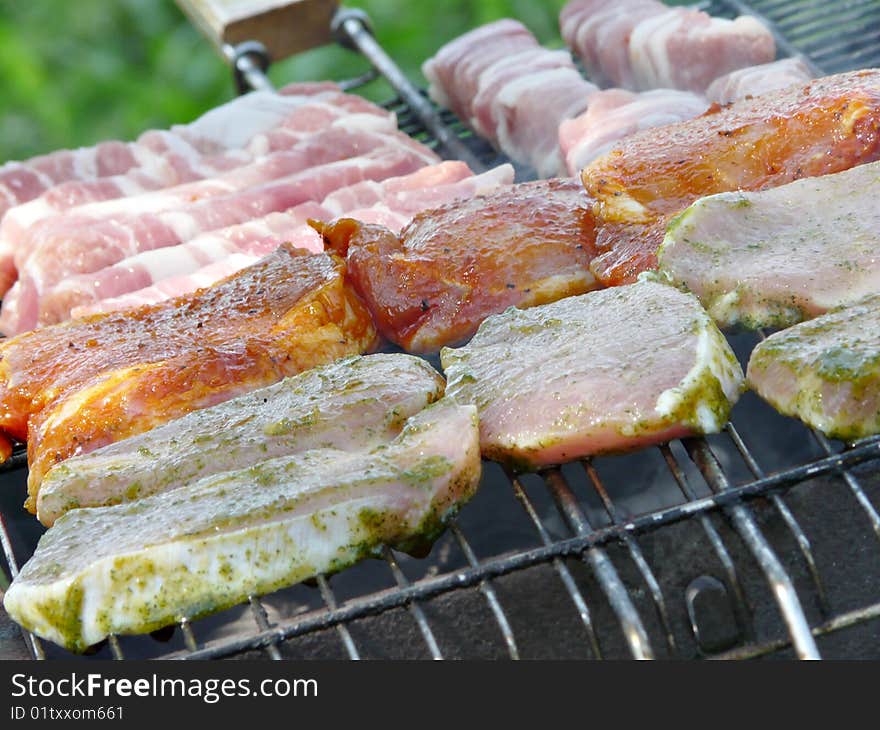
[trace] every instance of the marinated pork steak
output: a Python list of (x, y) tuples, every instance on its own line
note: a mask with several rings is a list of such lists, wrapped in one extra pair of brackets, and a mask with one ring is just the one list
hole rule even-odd
[(266, 593), (327, 572), (334, 572), (375, 553), (386, 543), (407, 550), (433, 538), (477, 488), (481, 470), (476, 409), (443, 399), (409, 419), (398, 437), (367, 451), (351, 452), (321, 448), (201, 479), (187, 486), (121, 505), (69, 511), (42, 537), (36, 551), (5, 594), (4, 605), (10, 616), (29, 630), (74, 650), (81, 650), (111, 634), (148, 632), (186, 617), (191, 618), (240, 603), (252, 595)]
[(593, 219), (587, 198), (574, 180), (551, 180), (509, 186), (489, 195), (455, 202), (418, 214), (399, 236), (384, 228), (346, 219), (322, 228), (327, 246), (346, 257), (354, 285), (365, 299), (382, 334), (411, 352), (427, 353), (467, 340), (484, 318), (509, 306), (531, 306), (590, 291), (598, 285), (589, 271), (589, 243), (592, 239)]
[(68, 460), (51, 469), (43, 479), (37, 503), (37, 517), (48, 526), (70, 508), (114, 505), (184, 486), (212, 474), (248, 467), (267, 459), (299, 453), (316, 448), (332, 448), (344, 451), (365, 450), (397, 436), (405, 420), (442, 396), (445, 384), (441, 376), (422, 359), (402, 354), (380, 354), (364, 357), (354, 356), (292, 376), (280, 382), (203, 410), (195, 411), (149, 431)]
[(880, 289), (880, 214), (875, 203), (880, 195), (880, 161), (834, 174), (802, 180), (760, 192), (730, 192), (702, 198), (671, 222), (658, 255), (659, 268), (676, 284), (694, 292), (721, 327), (738, 324), (750, 327), (785, 327), (855, 301)]
[(754, 349), (749, 362), (747, 372), (749, 386), (783, 414), (794, 416), (831, 437), (849, 441), (880, 433), (880, 294), (874, 294), (858, 302), (772, 335)]
[(67, 458), (151, 429), (195, 409), (207, 407), (343, 356), (364, 353), (376, 344), (376, 331), (367, 310), (347, 281), (345, 264), (338, 257), (299, 250), (284, 244), (258, 263), (207, 289), (131, 312), (100, 314), (27, 333), (0, 343), (0, 433), (28, 443), (30, 510), (34, 509), (40, 482), (48, 469)]
[(597, 225), (596, 246), (590, 269), (605, 286), (634, 281), (640, 272), (656, 267), (656, 254), (670, 219), (703, 196), (737, 190), (764, 190), (803, 178), (835, 173), (880, 158), (880, 69), (869, 69), (825, 77), (801, 86), (795, 86), (737, 102), (690, 120), (637, 133), (628, 137), (581, 172), (588, 195), (596, 200)]
[(513, 308), (486, 320), (466, 347), (442, 350), (441, 359), (448, 380), (447, 395), (462, 403), (476, 404), (480, 417), (481, 444), (484, 456), (527, 470), (596, 454), (624, 451), (691, 434), (717, 432), (726, 422), (730, 410), (742, 390), (743, 375), (739, 365), (723, 336), (693, 296), (654, 281), (641, 281), (634, 284), (600, 291), (525, 310)]

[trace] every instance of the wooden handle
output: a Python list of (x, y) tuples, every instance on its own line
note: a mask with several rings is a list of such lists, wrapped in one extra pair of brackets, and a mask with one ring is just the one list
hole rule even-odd
[(199, 29), (221, 50), (225, 44), (235, 45), (248, 40), (261, 41), (266, 47), (275, 61), (331, 41), (330, 26), (331, 20), (339, 4), (336, 0), (175, 0), (179, 6)]

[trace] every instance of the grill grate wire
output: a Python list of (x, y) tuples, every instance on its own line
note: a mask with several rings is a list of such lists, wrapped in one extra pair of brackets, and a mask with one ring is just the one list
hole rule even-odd
[[(880, 459), (880, 437), (841, 446), (788, 419), (787, 427), (813, 440), (820, 455), (792, 466), (765, 468), (732, 422), (715, 441), (694, 437), (653, 449), (680, 498), (665, 506), (636, 513), (615, 496), (620, 485), (607, 485), (597, 461), (584, 460), (578, 463), (580, 479), (563, 466), (534, 476), (499, 469), (480, 489), (501, 488), (522, 510), (537, 542), (481, 559), (458, 520), (448, 531), (463, 558), (464, 566), (411, 580), (404, 569), (413, 561), (387, 548), (381, 554), (394, 586), (338, 601), (327, 575), (315, 579), (323, 605), (289, 618), (272, 619), (263, 599), (251, 595), (247, 604), (251, 629), (236, 625), (231, 634), (199, 641), (200, 620), (181, 619), (177, 626), (184, 647), (168, 651), (154, 650), (151, 656), (184, 659), (220, 658), (253, 651), (275, 660), (282, 658), (281, 648), (296, 638), (332, 629), (348, 659), (362, 657), (351, 628), (360, 620), (402, 609), (410, 616), (428, 657), (442, 659), (441, 641), (425, 610), (436, 598), (475, 589), (482, 596), (509, 658), (518, 659), (521, 652), (509, 614), (494, 582), (541, 565), (548, 566), (563, 591), (582, 631), (570, 638), (595, 658), (612, 655), (602, 644), (614, 645), (610, 634), (620, 633), (626, 654), (635, 657), (696, 655), (717, 658), (753, 658), (788, 650), (805, 659), (820, 656), (815, 639), (880, 619), (880, 596), (874, 594), (866, 604), (835, 612), (811, 538), (789, 503), (810, 481), (821, 477), (843, 485), (870, 527), (872, 549), (880, 549), (880, 517), (868, 491), (852, 470)], [(748, 6), (736, 0), (713, 1), (699, 5), (714, 14), (731, 16), (751, 10), (774, 24), (782, 53), (805, 53), (821, 72), (830, 73), (880, 62), (880, 2), (847, 2), (844, 8), (801, 0), (755, 0)], [(709, 651), (700, 645), (695, 623), (690, 638), (680, 630), (680, 602), (671, 602), (666, 563), (652, 559), (646, 541), (678, 525), (693, 526), (705, 539), (736, 622), (736, 644)], [(397, 113), (401, 129), (447, 156), (467, 160), (476, 171), (507, 161), (448, 112), (436, 110), (403, 76), (358, 19), (342, 16), (336, 26), (346, 42), (362, 52), (400, 95), (386, 106)], [(795, 545), (784, 557), (795, 553), (806, 581), (799, 582), (762, 529), (772, 511)], [(770, 637), (760, 616), (767, 608), (753, 598), (754, 587), (744, 575), (757, 568), (783, 622)], [(19, 572), (14, 541), (0, 513), (0, 545), (11, 577)], [(110, 636), (106, 650), (115, 659), (126, 659), (128, 637)], [(31, 657), (42, 660), (47, 654), (43, 641), (23, 630)], [(21, 449), (1, 470), (20, 470), (27, 462)], [(734, 459), (749, 476), (736, 482)], [(614, 621), (599, 621), (605, 602)], [(598, 520), (586, 507), (591, 500), (599, 505)], [(556, 507), (549, 516), (535, 497)], [(746, 435), (753, 431), (751, 422), (741, 428)], [(372, 79), (374, 71), (349, 86)]]

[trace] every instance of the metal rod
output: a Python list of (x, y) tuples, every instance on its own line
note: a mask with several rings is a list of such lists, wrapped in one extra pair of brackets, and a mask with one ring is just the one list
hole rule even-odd
[(120, 644), (117, 635), (111, 633), (108, 637), (108, 643), (114, 660), (124, 660), (124, 655)]
[[(826, 592), (813, 554), (811, 542), (787, 505), (779, 494), (769, 494), (768, 498), (781, 517), (794, 538), (815, 587), (820, 610), (824, 616), (829, 615), (831, 611)], [(763, 478), (765, 473), (751, 453), (738, 432), (731, 422), (726, 425), (726, 431), (749, 469), (755, 478)]]
[(178, 621), (184, 638), (184, 642), (188, 650), (193, 653), (198, 651), (198, 645), (189, 621), (186, 617)]
[[(790, 577), (744, 505), (739, 502), (724, 507), (735, 527), (764, 573), (791, 637), (797, 655), (803, 659), (821, 659), (802, 607)], [(683, 443), (689, 455), (700, 470), (709, 485), (715, 491), (724, 493), (730, 486), (728, 480), (705, 439), (685, 439)]]
[[(19, 568), (13, 550), (7, 527), (2, 514), (0, 514), (0, 547), (1, 547), (10, 572), (10, 578), (14, 581), (19, 572)], [(45, 654), (41, 641), (33, 634), (22, 627), (20, 627), (21, 632), (26, 645), (31, 653), (32, 658), (39, 660), (45, 659)]]
[[(631, 653), (636, 659), (651, 659), (654, 655), (646, 630), (625, 586), (604, 550), (595, 547), (587, 550), (584, 556), (585, 561), (590, 565), (620, 624)], [(544, 475), (545, 481), (561, 514), (574, 533), (578, 535), (590, 534), (594, 532), (563, 476), (559, 470), (553, 468)]]
[(396, 64), (388, 55), (369, 31), (366, 16), (362, 11), (348, 8), (340, 8), (333, 20), (332, 26), (338, 41), (359, 51), (388, 82), (405, 103), (415, 112), (425, 127), (437, 140), (449, 156), (464, 162), (475, 172), (483, 172), (486, 168), (452, 130), (445, 125), (432, 105), (407, 78)]
[[(520, 657), (511, 626), (492, 586), (488, 579), (483, 579), (480, 583), (480, 589), (486, 599), (500, 629), (511, 658), (517, 661)], [(479, 561), (458, 525), (453, 523), (450, 528), (469, 564), (474, 568), (479, 568)]]
[[(351, 660), (360, 660), (360, 655), (347, 626), (340, 624), (336, 627), (345, 648)], [(336, 600), (328, 581), (324, 575), (318, 575), (317, 580), (322, 597), (326, 605), (331, 612), (338, 608)]]
[[(422, 635), (432, 659), (437, 660), (442, 660), (443, 656), (433, 632), (421, 607), (416, 601), (409, 604), (409, 609)], [(383, 546), (383, 555), (391, 570), (396, 582), (399, 587), (408, 587), (410, 584), (389, 547)]]
[(238, 93), (243, 94), (250, 90), (265, 91), (274, 91), (275, 87), (266, 73), (272, 60), (264, 44), (255, 41), (248, 41), (235, 46), (225, 45), (223, 50), (232, 67)]
[[(568, 594), (572, 600), (585, 628), (594, 658), (602, 659), (602, 654), (594, 628), (589, 608), (580, 590), (577, 586), (568, 568), (560, 558), (556, 557), (552, 561), (554, 568), (558, 574)], [(543, 544), (548, 545), (553, 544), (550, 536), (539, 517), (532, 503), (517, 477), (509, 470), (504, 470), (513, 488), (515, 495), (535, 527)]]
[[(264, 631), (270, 628), (268, 621), (267, 612), (258, 597), (251, 595), (248, 599), (251, 609), (252, 614), (260, 631)], [(266, 647), (266, 651), (272, 660), (281, 660), (281, 655), (279, 650), (277, 644), (273, 643)]]
[[(626, 531), (620, 537), (650, 591), (659, 620), (664, 630), (666, 643), (671, 655), (676, 651), (676, 645), (670, 622), (665, 600), (659, 582), (654, 574), (634, 536)], [(614, 525), (621, 522), (616, 508), (599, 475), (591, 461), (587, 460), (581, 462), (582, 467), (602, 502), (606, 512)]]

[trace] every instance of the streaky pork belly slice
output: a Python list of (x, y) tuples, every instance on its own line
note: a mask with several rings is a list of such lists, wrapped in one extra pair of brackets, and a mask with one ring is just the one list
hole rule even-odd
[(15, 264), (19, 271), (25, 269), (30, 255), (46, 241), (56, 237), (69, 235), (71, 230), (95, 225), (115, 217), (136, 214), (155, 214), (243, 190), (306, 171), (313, 167), (355, 157), (385, 146), (398, 146), (412, 149), (413, 153), (423, 156), (427, 163), (437, 159), (431, 151), (394, 130), (351, 129), (331, 128), (303, 140), (291, 148), (261, 157), (246, 165), (217, 176), (146, 193), (79, 206), (62, 214), (31, 223), (21, 231), (7, 225), (6, 232), (10, 237), (7, 245), (14, 249)]
[(278, 95), (266, 92), (253, 92), (213, 109), (187, 125), (176, 125), (167, 131), (153, 130), (142, 134), (135, 143), (113, 141), (100, 143), (92, 147), (73, 150), (62, 150), (21, 162), (9, 162), (0, 167), (0, 216), (9, 208), (32, 199), (57, 184), (71, 180), (90, 180), (124, 173), (131, 169), (148, 163), (156, 154), (182, 144), (188, 145), (205, 154), (242, 147), (253, 137), (277, 125), (287, 112), (316, 95), (340, 92), (337, 85), (290, 86), (289, 93)]
[(627, 286), (599, 291), (524, 310), (513, 308), (484, 320), (471, 342), (459, 349), (444, 348), (440, 357), (448, 380), (447, 397), (478, 406), (483, 455), (528, 470), (592, 455), (624, 451), (691, 434), (716, 432), (726, 423), (729, 411), (741, 392), (743, 377), (740, 366), (722, 334), (693, 296), (651, 280)]
[(762, 190), (799, 179), (837, 172), (880, 158), (880, 70), (870, 69), (839, 74), (711, 110), (698, 118), (634, 134), (618, 143), (613, 149), (584, 168), (581, 175), (587, 194), (596, 200), (597, 235), (591, 271), (605, 285), (633, 282), (640, 272), (656, 267), (656, 255), (670, 217), (705, 195), (736, 190)]
[(393, 146), (373, 150), (363, 155), (312, 168), (295, 175), (224, 196), (218, 196), (173, 210), (115, 217), (94, 225), (79, 227), (61, 239), (47, 238), (31, 256), (19, 280), (4, 300), (0, 317), (0, 332), (16, 334), (43, 324), (51, 324), (68, 315), (70, 310), (53, 308), (52, 300), (44, 299), (54, 286), (68, 276), (100, 270), (139, 252), (174, 245), (193, 238), (204, 231), (215, 230), (286, 209), (308, 200), (321, 199), (333, 190), (364, 179), (397, 176), (417, 169), (425, 164), (424, 156), (405, 148)]
[(589, 201), (575, 180), (551, 180), (508, 186), (488, 195), (457, 201), (418, 214), (399, 236), (387, 229), (344, 218), (322, 229), (327, 247), (347, 256), (351, 279), (366, 301), (382, 334), (411, 352), (427, 353), (466, 340), (485, 317), (513, 305), (531, 306), (591, 290), (597, 284), (588, 269), (593, 220)]
[(209, 408), (194, 411), (147, 432), (117, 442), (85, 455), (71, 458), (49, 471), (43, 480), (37, 504), (37, 517), (48, 527), (69, 509), (112, 505), (179, 488), (217, 473), (243, 469), (273, 458), (298, 454), (317, 448), (331, 448), (346, 452), (370, 450), (396, 437), (406, 420), (442, 397), (446, 381), (424, 360), (401, 354), (346, 357), (331, 364), (312, 369)]
[(436, 54), (422, 65), (422, 71), (429, 82), (428, 92), (431, 98), (441, 106), (451, 110), (462, 120), (467, 121), (472, 115), (472, 104), (478, 90), (481, 76), (493, 63), (519, 51), (538, 47), (538, 41), (521, 22), (510, 19), (502, 19), (479, 27), (462, 35), (441, 47)]
[(706, 90), (706, 96), (710, 101), (722, 104), (731, 103), (750, 96), (757, 96), (771, 91), (775, 91), (795, 85), (804, 85), (815, 76), (802, 58), (791, 57), (764, 64), (756, 65), (736, 70), (715, 79)]
[[(323, 250), (322, 238), (305, 223), (309, 219), (328, 221), (343, 215), (368, 223), (378, 223), (397, 233), (420, 211), (455, 199), (484, 194), (513, 182), (513, 167), (505, 164), (476, 176), (462, 162), (449, 161), (426, 167), (411, 174), (382, 181), (364, 181), (332, 193), (319, 204), (308, 202), (286, 211), (203, 235), (177, 246), (142, 253), (93, 274), (70, 277), (54, 288), (47, 298), (68, 297), (68, 302), (92, 302), (71, 307), (71, 317), (151, 304), (207, 286), (250, 264), (284, 241), (293, 241), (296, 246), (316, 251)], [(361, 204), (369, 207), (350, 208)]]
[(496, 96), (492, 106), (494, 116), (497, 121), (497, 138), (500, 149), (515, 160), (529, 165), (536, 170), (540, 177), (553, 177), (565, 174), (565, 166), (559, 143), (559, 126), (562, 121), (579, 115), (584, 111), (597, 87), (583, 79), (579, 72), (573, 68), (561, 67), (522, 75), (504, 85)]
[(714, 79), (737, 69), (770, 62), (775, 58), (775, 42), (771, 31), (753, 17), (744, 15), (732, 20), (708, 16), (705, 12), (683, 8), (670, 8), (654, 0), (632, 0), (610, 3), (593, 0), (573, 0), (560, 13), (560, 26), (563, 37), (582, 59), (588, 76), (598, 83), (639, 91), (661, 88), (670, 88), (703, 93)]
[(475, 408), (444, 399), (408, 419), (398, 437), (374, 449), (354, 453), (325, 448), (265, 461), (252, 467), (211, 476), (184, 487), (116, 506), (71, 510), (49, 530), (4, 597), (4, 608), (21, 625), (70, 649), (81, 650), (111, 634), (144, 633), (186, 617), (191, 618), (245, 601), (249, 596), (269, 592), (327, 572), (333, 572), (380, 551), (385, 544), (407, 551), (434, 539), (477, 489), (481, 468)]
[(873, 162), (834, 174), (802, 180), (759, 192), (724, 193), (700, 199), (671, 222), (658, 255), (659, 268), (673, 283), (693, 291), (720, 326), (741, 325), (752, 328), (789, 326), (880, 291), (880, 213), (875, 206), (880, 194), (880, 162)]
[(880, 294), (875, 293), (855, 303), (777, 333), (757, 345), (753, 351), (747, 369), (748, 385), (781, 413), (795, 417), (830, 437), (850, 441), (880, 433)]
[(610, 89), (597, 92), (590, 97), (589, 105), (584, 113), (572, 119), (563, 120), (559, 127), (559, 141), (568, 174), (575, 175), (592, 161), (611, 149), (616, 142), (636, 132), (694, 118), (705, 112), (711, 104), (703, 97), (686, 91), (659, 89), (639, 93), (618, 89)]
[(142, 432), (195, 409), (207, 407), (342, 356), (363, 353), (376, 344), (376, 332), (369, 313), (347, 281), (346, 266), (337, 256), (310, 253), (284, 244), (258, 263), (211, 287), (133, 312), (99, 314), (6, 339), (0, 346), (0, 428), (7, 436), (28, 442), (30, 510), (33, 506), (44, 472), (64, 459)]

